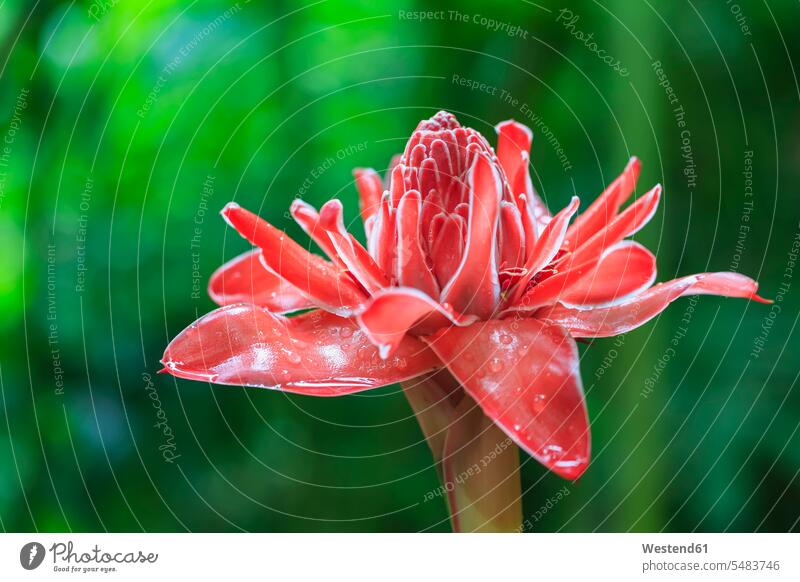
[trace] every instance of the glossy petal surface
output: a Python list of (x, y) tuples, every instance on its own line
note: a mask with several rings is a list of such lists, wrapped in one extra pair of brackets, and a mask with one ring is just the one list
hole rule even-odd
[(499, 177), (488, 158), (478, 155), (470, 175), (470, 195), (468, 229), (467, 239), (462, 259), (457, 271), (442, 293), (442, 300), (453, 305), (459, 312), (474, 314), (481, 318), (489, 317), (495, 309), (499, 300), (499, 287), (495, 238), (498, 220), (500, 197)]
[(365, 296), (346, 274), (340, 271), (332, 264), (304, 249), (285, 234), (257, 216), (234, 203), (229, 203), (223, 210), (223, 216), (244, 238), (262, 249), (261, 259), (266, 266), (286, 280), (317, 305), (346, 316), (365, 300)]
[(529, 311), (559, 302), (573, 306), (600, 306), (640, 292), (651, 286), (656, 276), (656, 266), (655, 257), (644, 247), (633, 241), (624, 241), (608, 249), (596, 263), (592, 262), (573, 268), (568, 267), (533, 287), (525, 294), (520, 302), (519, 309)]
[(477, 320), (475, 316), (459, 314), (438, 303), (424, 293), (412, 288), (391, 288), (374, 295), (357, 317), (359, 324), (373, 343), (379, 346), (381, 355), (385, 357), (391, 354), (399, 346), (407, 332), (416, 325), (422, 326), (431, 331), (447, 325), (467, 325)]
[(432, 371), (440, 365), (433, 353), (421, 341), (408, 337), (400, 344), (393, 358), (382, 361), (377, 351), (354, 322), (319, 310), (288, 318), (273, 314), (256, 306), (243, 304), (223, 307), (204, 316), (177, 336), (166, 349), (162, 362), (168, 372), (179, 377), (216, 383), (271, 388), (293, 393), (320, 396), (334, 396), (357, 392), (397, 382)]
[(633, 241), (623, 241), (609, 248), (591, 270), (567, 288), (560, 298), (563, 303), (585, 306), (596, 306), (606, 304), (640, 292), (651, 286), (656, 278), (656, 258), (648, 249)]
[(426, 261), (421, 242), (421, 227), (420, 223), (421, 199), (419, 191), (411, 190), (403, 196), (398, 206), (397, 213), (397, 232), (398, 242), (397, 247), (396, 276), (400, 286), (413, 287), (432, 297), (437, 297), (439, 291), (437, 282)]
[(560, 305), (546, 308), (536, 312), (535, 316), (545, 321), (565, 327), (573, 337), (608, 337), (628, 332), (642, 325), (659, 314), (673, 301), (682, 296), (697, 294), (710, 294), (733, 297), (742, 297), (764, 302), (757, 294), (757, 282), (740, 274), (722, 272), (724, 273), (707, 273), (685, 277), (656, 285), (648, 290), (624, 302), (603, 308), (577, 309)]
[(251, 303), (266, 308), (275, 313), (285, 313), (315, 307), (314, 303), (282, 278), (264, 267), (260, 261), (261, 249), (255, 249), (242, 254), (227, 262), (213, 273), (209, 281), (208, 291), (210, 296), (220, 306), (238, 303)]
[[(496, 127), (498, 137), (497, 156), (509, 180), (513, 182), (520, 172), (527, 172), (528, 158), (532, 140), (532, 132), (528, 127), (512, 120), (499, 123)], [(513, 191), (513, 195), (528, 194), (525, 190)]]
[(513, 441), (547, 467), (565, 478), (575, 479), (585, 470), (589, 463), (590, 441), (588, 418), (579, 371), (578, 352), (575, 343), (564, 329), (535, 319), (481, 321), (465, 328), (447, 328), (424, 339), (483, 410)]
[(558, 213), (544, 228), (533, 246), (525, 264), (524, 272), (511, 294), (509, 304), (514, 305), (524, 293), (530, 280), (550, 263), (561, 249), (568, 226), (569, 221), (576, 212), (580, 202), (577, 197), (573, 197), (569, 205)]
[(383, 184), (379, 175), (371, 168), (356, 168), (353, 172), (359, 194), (359, 205), (362, 218), (365, 224), (378, 212), (383, 191)]
[(658, 185), (629, 206), (612, 220), (603, 228), (589, 238), (573, 251), (574, 264), (581, 264), (593, 258), (598, 257), (608, 248), (627, 237), (632, 235), (648, 223), (657, 209), (661, 193), (661, 186)]
[(636, 157), (632, 157), (622, 174), (609, 185), (604, 191), (576, 220), (570, 228), (566, 236), (571, 242), (573, 248), (577, 248), (590, 237), (605, 227), (617, 214), (620, 208), (633, 192), (641, 169), (641, 163)]

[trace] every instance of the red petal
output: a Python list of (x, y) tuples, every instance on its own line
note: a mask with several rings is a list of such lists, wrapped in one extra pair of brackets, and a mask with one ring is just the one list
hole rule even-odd
[(384, 184), (389, 184), (391, 177), (392, 172), (394, 169), (400, 162), (402, 158), (402, 154), (394, 154), (391, 159), (384, 175)]
[(442, 226), (431, 248), (430, 255), (433, 265), (433, 270), (439, 284), (444, 287), (452, 278), (459, 266), (463, 252), (465, 221), (459, 216), (454, 214), (448, 215), (442, 214)]
[(648, 249), (634, 241), (622, 241), (607, 250), (593, 269), (565, 291), (559, 300), (568, 304), (585, 306), (606, 304), (641, 292), (650, 287), (656, 279), (656, 258)]
[[(498, 141), (497, 154), (499, 161), (508, 179), (512, 180), (517, 176), (520, 169), (527, 171), (527, 164), (532, 138), (532, 132), (528, 127), (513, 120), (508, 120), (498, 124), (495, 128), (498, 134)], [(528, 193), (524, 190), (512, 193), (516, 195)]]
[[(498, 134), (498, 159), (505, 172), (510, 185), (513, 199), (520, 202), (520, 211), (528, 215), (535, 224), (550, 215), (548, 209), (533, 188), (530, 178), (528, 166), (529, 162), (532, 133), (528, 127), (513, 120), (509, 120), (499, 123), (495, 128)], [(524, 195), (523, 200), (518, 197)]]
[(770, 304), (774, 302), (757, 295), (758, 283), (749, 277), (734, 272), (717, 272), (715, 273), (706, 273), (695, 275), (698, 280), (684, 295), (698, 294), (703, 295), (714, 295), (739, 298), (747, 298), (762, 303)]
[(580, 203), (578, 196), (574, 196), (571, 200), (570, 204), (556, 215), (548, 224), (543, 231), (536, 243), (533, 254), (526, 263), (525, 267), (531, 277), (549, 264), (555, 257), (562, 245), (570, 218), (574, 215)]
[(383, 184), (379, 175), (371, 168), (356, 168), (353, 171), (360, 199), (360, 212), (365, 225), (370, 218), (376, 214), (380, 206), (380, 202), (383, 190)]
[(546, 279), (529, 290), (518, 303), (523, 311), (530, 311), (559, 301), (566, 304), (584, 306), (605, 304), (640, 292), (650, 287), (656, 276), (656, 260), (654, 255), (642, 245), (633, 241), (623, 241), (608, 249), (597, 263), (591, 262), (574, 268), (570, 268)]
[(380, 209), (376, 218), (375, 225), (371, 236), (368, 242), (369, 248), (369, 253), (384, 272), (390, 274), (394, 272), (393, 265), (395, 257), (396, 245), (396, 226), (393, 214), (391, 198), (388, 193), (382, 197)]
[(343, 207), (340, 201), (334, 199), (325, 203), (320, 210), (320, 224), (325, 229), (339, 259), (355, 279), (359, 283), (371, 294), (389, 284), (385, 274), (359, 242), (350, 235), (345, 228), (343, 218)]
[(655, 187), (628, 207), (607, 225), (583, 243), (580, 247), (576, 247), (569, 240), (570, 248), (574, 249), (573, 264), (581, 264), (601, 255), (604, 250), (636, 232), (649, 222), (657, 208), (661, 192), (661, 185), (656, 185)]
[(526, 167), (520, 171), (514, 181), (514, 190), (522, 190), (527, 192), (523, 198), (517, 198), (519, 207), (526, 212), (536, 224), (544, 225), (552, 215), (544, 202), (538, 194), (532, 184), (527, 166)]
[(359, 324), (373, 343), (379, 347), (382, 357), (386, 357), (397, 349), (409, 329), (419, 322), (429, 330), (452, 324), (459, 325), (468, 325), (476, 320), (475, 316), (458, 314), (447, 306), (438, 303), (428, 296), (416, 289), (410, 288), (388, 288), (373, 296), (357, 316)]
[(294, 393), (321, 396), (333, 396), (357, 392), (404, 380), (430, 371), (438, 366), (437, 358), (418, 340), (410, 337), (403, 341), (392, 360), (382, 362), (377, 352), (353, 321), (318, 310), (290, 318), (275, 315), (255, 306), (242, 304), (223, 307), (206, 315), (179, 334), (166, 349), (162, 362), (167, 372), (182, 378), (225, 384), (272, 388)]
[(295, 199), (290, 206), (290, 212), (295, 220), (307, 234), (322, 250), (330, 259), (342, 265), (326, 231), (320, 223), (320, 216), (314, 207), (307, 203), (299, 199)]
[(261, 259), (266, 266), (286, 280), (322, 308), (345, 315), (349, 314), (367, 298), (345, 273), (337, 271), (335, 267), (320, 257), (309, 253), (285, 234), (254, 214), (233, 203), (229, 203), (222, 211), (223, 218), (246, 239), (262, 249)]
[(208, 291), (211, 298), (220, 306), (243, 302), (258, 305), (276, 313), (283, 313), (315, 307), (314, 303), (303, 295), (295, 288), (279, 276), (265, 268), (260, 262), (261, 249), (253, 249), (234, 258), (223, 265), (213, 273), (209, 281)]
[(470, 191), (468, 233), (464, 252), (458, 270), (442, 292), (442, 300), (453, 305), (455, 309), (463, 313), (471, 313), (483, 318), (489, 317), (494, 311), (499, 299), (499, 286), (496, 261), (496, 234), (500, 196), (500, 186), (499, 177), (490, 160), (485, 155), (477, 155), (469, 175)]
[(398, 163), (392, 168), (391, 172), (390, 187), (389, 191), (390, 195), (391, 207), (395, 208), (405, 192), (404, 176), (404, 172), (406, 168), (405, 164)]
[(500, 223), (501, 227), (500, 260), (500, 269), (512, 269), (520, 266), (524, 263), (525, 257), (525, 235), (521, 215), (517, 206), (512, 203), (505, 201), (501, 203)]
[(442, 139), (435, 139), (431, 145), (430, 156), (435, 162), (436, 167), (438, 171), (438, 184), (437, 188), (440, 189), (447, 183), (448, 184), (456, 172), (448, 144), (443, 139), (447, 139), (449, 143), (453, 144), (454, 138), (451, 134), (444, 134)]
[(520, 195), (517, 199), (517, 205), (520, 210), (520, 215), (523, 227), (523, 231), (525, 236), (525, 254), (526, 260), (533, 255), (536, 243), (539, 237), (539, 234), (543, 229), (545, 225), (534, 216), (529, 204), (525, 195)]
[(421, 212), (419, 218), (419, 222), (421, 247), (428, 251), (432, 246), (434, 238), (434, 223), (438, 223), (438, 227), (442, 224), (437, 217), (445, 215), (443, 208), (443, 202), (441, 196), (437, 190), (431, 190), (427, 197), (422, 198)]
[(510, 295), (509, 304), (513, 305), (518, 301), (530, 281), (537, 273), (551, 262), (561, 248), (570, 218), (576, 213), (580, 201), (575, 195), (568, 206), (560, 211), (546, 226), (537, 240), (525, 265), (525, 274), (521, 277), (514, 290)]
[(578, 352), (575, 343), (563, 328), (546, 324), (535, 319), (481, 321), (465, 328), (445, 328), (431, 336), (423, 338), (470, 395), (478, 402), (483, 410), (512, 440), (546, 466), (563, 477), (574, 479), (582, 474), (589, 462), (590, 442), (588, 419), (579, 372)]
[(419, 191), (427, 197), (432, 190), (440, 190), (440, 183), (439, 172), (436, 161), (432, 158), (426, 158), (420, 164), (418, 177), (419, 185)]
[(420, 226), (421, 198), (420, 193), (414, 189), (404, 195), (397, 208), (397, 234), (398, 238), (397, 255), (397, 279), (400, 286), (412, 287), (420, 290), (428, 296), (438, 296), (439, 292), (438, 286), (433, 274), (427, 264), (421, 247)]
[(298, 199), (293, 202), (291, 211), (295, 219), (305, 231), (323, 250), (335, 264), (348, 271), (355, 281), (368, 291), (371, 292), (388, 284), (386, 277), (365, 249), (346, 231), (343, 221), (343, 209), (340, 201), (332, 200), (326, 203), (319, 214), (312, 206)]
[(641, 162), (634, 156), (629, 161), (622, 174), (613, 181), (604, 191), (575, 221), (567, 233), (567, 237), (573, 248), (577, 248), (592, 236), (603, 228), (615, 217), (621, 206), (632, 194), (641, 169)]
[(642, 325), (657, 315), (678, 297), (697, 294), (710, 294), (733, 297), (747, 298), (762, 302), (767, 301), (756, 294), (757, 283), (748, 277), (734, 273), (721, 272), (694, 275), (659, 284), (625, 302), (608, 307), (588, 309), (577, 309), (559, 305), (548, 307), (536, 312), (536, 317), (545, 321), (565, 327), (573, 337), (608, 337), (625, 333)]

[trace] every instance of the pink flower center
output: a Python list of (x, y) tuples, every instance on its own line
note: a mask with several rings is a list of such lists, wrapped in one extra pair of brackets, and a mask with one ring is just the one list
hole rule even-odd
[(495, 153), (488, 141), (476, 130), (462, 126), (452, 114), (441, 111), (429, 119), (421, 121), (411, 136), (397, 165), (392, 172), (390, 188), (395, 207), (403, 193), (413, 190), (420, 192), (424, 204), (430, 207), (429, 215), (423, 217), (423, 229), (437, 212), (443, 212), (448, 214), (457, 213), (466, 217), (466, 206), (469, 202), (468, 174), (476, 153), (483, 153), (493, 160), (503, 179), (504, 190), (508, 190), (508, 180), (496, 160)]

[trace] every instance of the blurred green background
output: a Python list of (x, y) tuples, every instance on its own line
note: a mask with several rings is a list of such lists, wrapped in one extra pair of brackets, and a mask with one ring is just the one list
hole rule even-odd
[[(665, 185), (664, 205), (639, 238), (657, 253), (661, 280), (705, 270), (734, 270), (759, 278), (764, 296), (781, 299), (774, 307), (715, 297), (679, 300), (659, 319), (622, 338), (582, 346), (581, 364), (593, 428), (593, 463), (579, 483), (566, 483), (526, 457), (522, 468), (526, 519), (565, 486), (569, 494), (531, 523), (533, 531), (797, 531), (800, 514), (800, 454), (797, 335), (799, 281), (792, 279), (799, 224), (800, 92), (796, 72), (800, 10), (795, 2), (712, 1), (655, 3), (621, 0), (555, 2), (339, 2), (7, 1), (0, 3), (0, 306), (0, 528), (13, 531), (449, 531), (444, 503), (424, 496), (438, 485), (427, 447), (401, 393), (394, 387), (338, 399), (318, 399), (183, 381), (154, 374), (166, 343), (213, 304), (204, 294), (192, 296), (220, 263), (247, 248), (216, 214), (226, 201), (237, 200), (304, 241), (285, 213), (298, 193), (316, 205), (338, 196), (356, 225), (357, 201), (350, 169), (361, 165), (384, 169), (419, 120), (445, 108), (495, 141), (492, 125), (511, 116), (534, 127), (533, 181), (553, 209), (579, 194), (587, 205), (636, 153), (645, 163), (638, 194), (658, 181)], [(443, 11), (421, 21), (408, 13), (420, 10)], [(473, 90), (458, 78), (487, 84)]]

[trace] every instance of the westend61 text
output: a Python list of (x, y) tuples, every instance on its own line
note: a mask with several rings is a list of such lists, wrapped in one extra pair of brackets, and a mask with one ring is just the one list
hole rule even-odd
[(642, 544), (643, 553), (676, 553), (680, 554), (687, 553), (708, 553), (708, 545), (696, 543), (697, 544), (679, 545), (672, 545), (668, 544), (664, 545), (646, 544)]

